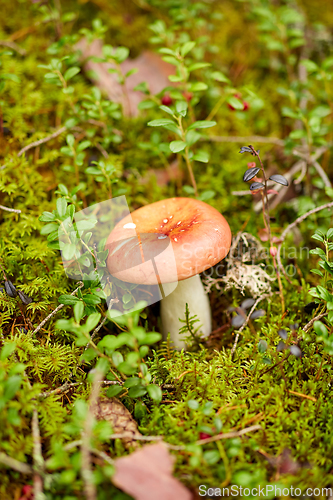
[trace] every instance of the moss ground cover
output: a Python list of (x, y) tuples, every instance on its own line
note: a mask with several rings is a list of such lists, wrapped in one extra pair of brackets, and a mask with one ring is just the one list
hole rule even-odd
[[(36, 499), (125, 499), (130, 497), (112, 484), (113, 461), (134, 451), (121, 439), (110, 439), (113, 429), (107, 421), (94, 421), (90, 433), (92, 450), (105, 453), (110, 461), (90, 451), (86, 469), (84, 445), (70, 446), (87, 433), (94, 379), (102, 383), (100, 394), (119, 398), (135, 419), (142, 436), (163, 436), (175, 460), (174, 475), (198, 498), (200, 485), (219, 488), (235, 485), (250, 489), (271, 484), (281, 488), (333, 488), (332, 334), (333, 308), (332, 217), (333, 7), (327, 3), (324, 15), (314, 0), (282, 1), (248, 0), (202, 3), (186, 0), (137, 2), (0, 0), (0, 498), (20, 499), (31, 484)], [(125, 194), (130, 210), (173, 196), (199, 197), (225, 215), (239, 250), (201, 277), (208, 291), (213, 315), (213, 331), (207, 342), (201, 339), (193, 310), (179, 326), (183, 336), (191, 339), (189, 351), (178, 352), (162, 337), (158, 303), (118, 320), (110, 315), (98, 281), (87, 274), (75, 280), (67, 278), (59, 249), (58, 230), (67, 218), (89, 206)], [(134, 74), (125, 72), (126, 65), (146, 51), (159, 59), (164, 70), (154, 78), (169, 78), (162, 91), (154, 92), (154, 81), (148, 81), (129, 91)], [(81, 39), (99, 44), (100, 52), (93, 62), (99, 65), (109, 64), (110, 89), (100, 86), (101, 78), (87, 69), (87, 53), (79, 49)], [(249, 189), (252, 182), (264, 182), (260, 170), (246, 185), (242, 178), (249, 168), (260, 167), (260, 159), (249, 151), (239, 154), (240, 148), (251, 145), (259, 152), (267, 176), (284, 175), (290, 187), (278, 183)], [(110, 290), (112, 299), (121, 301), (126, 311), (135, 306), (133, 290), (120, 287)], [(94, 265), (104, 260), (103, 247), (92, 249), (85, 233), (88, 261)], [(269, 220), (265, 198), (263, 218), (261, 192), (270, 198)], [(75, 251), (70, 243), (63, 250), (71, 261)], [(129, 103), (135, 93), (140, 93), (140, 103)], [(209, 439), (231, 432), (229, 439)], [(245, 298), (252, 299), (250, 307), (241, 306)]]

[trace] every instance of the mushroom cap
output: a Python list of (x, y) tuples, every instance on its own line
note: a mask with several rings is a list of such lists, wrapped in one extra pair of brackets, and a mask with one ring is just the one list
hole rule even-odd
[(161, 283), (169, 283), (183, 280), (200, 273), (221, 261), (228, 253), (231, 243), (231, 231), (226, 219), (214, 208), (203, 202), (195, 199), (179, 197), (162, 200), (140, 208), (118, 222), (107, 239), (106, 247), (109, 251), (107, 262), (108, 271), (118, 279), (132, 283), (150, 285)]

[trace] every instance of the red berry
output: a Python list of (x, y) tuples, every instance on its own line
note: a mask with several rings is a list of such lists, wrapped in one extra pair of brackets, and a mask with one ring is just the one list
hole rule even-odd
[(173, 101), (169, 94), (165, 94), (162, 98), (161, 103), (162, 101), (162, 104), (166, 106), (170, 106), (173, 102)]
[(200, 432), (199, 434), (199, 438), (202, 439), (206, 439), (211, 437), (211, 435), (208, 435), (210, 434), (204, 432)]
[(270, 253), (272, 257), (275, 257), (277, 253), (277, 248), (273, 246), (271, 247), (270, 248)]
[(247, 111), (249, 108), (249, 103), (247, 101), (243, 101), (243, 107), (244, 105), (243, 111)]
[(22, 494), (24, 495), (28, 495), (32, 492), (32, 488), (33, 489), (31, 485), (26, 485), (22, 487)]
[(191, 101), (191, 100), (193, 96), (194, 95), (190, 92), (185, 91), (184, 90), (183, 95), (188, 102)]

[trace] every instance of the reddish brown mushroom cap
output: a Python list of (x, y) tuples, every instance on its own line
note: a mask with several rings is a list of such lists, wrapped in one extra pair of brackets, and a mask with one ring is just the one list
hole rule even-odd
[(142, 207), (118, 222), (108, 238), (106, 247), (109, 251), (107, 265), (109, 272), (120, 280), (141, 284), (156, 284), (156, 268), (158, 271), (158, 281), (164, 283), (183, 280), (200, 273), (222, 260), (228, 253), (231, 243), (231, 232), (227, 221), (216, 209), (201, 201), (189, 198), (170, 198)]

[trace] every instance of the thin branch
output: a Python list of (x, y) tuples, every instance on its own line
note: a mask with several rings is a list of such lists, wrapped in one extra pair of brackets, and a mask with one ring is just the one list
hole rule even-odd
[(320, 164), (316, 161), (313, 161), (312, 164), (322, 179), (324, 183), (325, 187), (332, 188), (332, 184), (331, 184), (330, 180)]
[(54, 394), (57, 395), (67, 391), (70, 388), (79, 385), (83, 385), (83, 382), (78, 382), (72, 383), (66, 382), (61, 386), (54, 390), (41, 393), (38, 396), (38, 398), (45, 398), (50, 396)]
[(22, 462), (19, 461), (9, 456), (4, 453), (0, 452), (0, 463), (1, 463), (10, 468), (22, 474), (33, 474), (33, 470), (31, 466)]
[(97, 493), (96, 486), (93, 480), (90, 451), (90, 442), (92, 434), (93, 424), (94, 420), (93, 409), (97, 401), (100, 389), (100, 383), (103, 375), (101, 371), (96, 371), (93, 383), (89, 400), (89, 407), (82, 434), (81, 453), (81, 475), (84, 486), (84, 493), (87, 500), (97, 500)]
[(206, 141), (229, 143), (244, 143), (248, 144), (253, 143), (275, 144), (280, 146), (284, 146), (284, 140), (277, 138), (273, 137), (255, 136), (247, 136), (243, 137), (233, 136), (205, 136), (200, 139)]
[(327, 316), (328, 313), (326, 312), (324, 313), (322, 313), (315, 317), (311, 319), (309, 323), (308, 323), (301, 329), (305, 332), (306, 332), (311, 329), (312, 325), (313, 327), (314, 322), (319, 320), (324, 317)]
[(231, 350), (231, 359), (236, 349), (240, 333), (242, 332), (247, 325), (249, 321), (252, 314), (260, 301), (261, 301), (268, 297), (270, 295), (264, 295), (259, 298), (258, 297), (250, 310), (249, 314), (247, 316), (245, 321), (242, 326), (238, 329), (235, 340), (233, 346)]
[(307, 212), (301, 216), (297, 218), (294, 222), (287, 226), (283, 232), (280, 237), (281, 241), (278, 245), (277, 250), (277, 256), (276, 254), (278, 266), (285, 276), (287, 278), (288, 276), (285, 270), (281, 260), (281, 248), (286, 236), (289, 231), (302, 222), (308, 217), (313, 214), (325, 209), (333, 207), (333, 202), (329, 202), (328, 204), (322, 205), (311, 210)]
[[(37, 397), (40, 398), (45, 398), (50, 396), (54, 394), (57, 395), (65, 392), (71, 388), (72, 387), (80, 385), (84, 385), (84, 382), (78, 382), (70, 383), (67, 381), (61, 386), (51, 391), (44, 392), (39, 394)], [(124, 382), (114, 381), (105, 380), (101, 382), (101, 384), (106, 385), (122, 385), (123, 383)]]
[[(32, 333), (31, 336), (32, 336), (38, 332), (46, 323), (49, 319), (50, 319), (61, 309), (66, 305), (64, 304), (60, 304), (57, 308), (46, 317), (36, 328)], [(81, 281), (80, 285), (69, 295), (75, 295), (79, 289), (81, 289), (84, 285)]]
[(33, 484), (34, 500), (43, 500), (45, 497), (43, 493), (43, 482), (42, 475), (44, 471), (45, 466), (44, 461), (42, 454), (40, 434), (38, 419), (38, 413), (35, 407), (33, 411), (32, 424), (33, 452), (33, 469), (34, 473), (33, 480)]
[(17, 209), (14, 209), (10, 208), (0, 205), (0, 209), (4, 210), (5, 211), (16, 213), (21, 213), (21, 210)]
[(214, 442), (223, 439), (227, 439), (237, 437), (239, 437), (253, 431), (262, 429), (263, 428), (259, 425), (254, 425), (243, 429), (239, 431), (233, 431), (228, 433), (220, 434), (210, 437), (210, 438), (198, 440), (195, 444), (198, 445)]
[(49, 141), (57, 137), (63, 133), (67, 130), (68, 130), (67, 127), (63, 126), (52, 134), (42, 139), (33, 142), (29, 144), (20, 150), (18, 154), (18, 157), (22, 156), (24, 153), (34, 147), (36, 147)]
[(11, 49), (15, 51), (21, 55), (24, 56), (26, 55), (26, 50), (24, 49), (14, 42), (10, 41), (0, 40), (0, 46), (3, 46)]
[[(92, 334), (90, 340), (94, 340), (93, 339), (99, 331), (103, 326), (108, 319), (106, 316), (105, 316), (101, 322), (95, 329)], [(85, 352), (88, 348), (90, 343), (89, 341), (85, 347)]]

